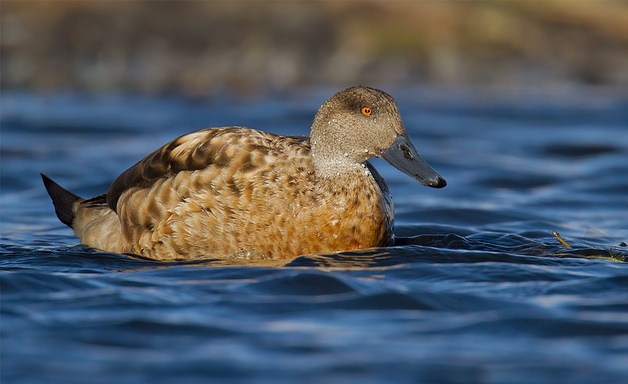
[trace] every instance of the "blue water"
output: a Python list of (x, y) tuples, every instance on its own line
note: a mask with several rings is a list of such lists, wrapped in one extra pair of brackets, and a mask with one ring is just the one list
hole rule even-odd
[[(58, 222), (38, 175), (41, 171), (84, 198), (104, 192), (115, 176), (152, 150), (180, 134), (208, 126), (243, 125), (284, 134), (306, 134), (317, 106), (336, 90), (325, 89), (243, 99), (230, 95), (210, 100), (116, 94), (99, 96), (5, 92), (1, 95), (1, 286), (1, 383), (227, 383), (400, 383), (628, 383), (628, 264), (621, 262), (628, 254), (623, 242), (628, 242), (628, 95), (616, 91), (582, 88), (549, 90), (387, 89), (397, 99), (406, 127), (420, 153), (449, 183), (442, 191), (422, 187), (382, 161), (373, 162), (390, 186), (396, 205), (396, 234), (402, 238), (398, 246), (357, 252), (304, 256), (288, 261), (262, 264), (214, 262), (165, 264), (100, 252), (81, 246), (68, 228)], [(573, 248), (563, 247), (551, 233), (557, 230)]]

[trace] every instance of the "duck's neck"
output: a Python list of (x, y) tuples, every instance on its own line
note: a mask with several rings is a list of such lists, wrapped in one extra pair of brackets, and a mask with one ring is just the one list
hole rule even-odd
[(333, 158), (318, 158), (313, 156), (312, 160), (315, 172), (318, 177), (328, 180), (341, 180), (349, 178), (355, 179), (356, 178), (360, 179), (364, 177), (370, 177), (370, 172), (365, 163), (357, 163), (341, 157)]
[(371, 176), (366, 164), (366, 158), (362, 161), (356, 159), (355, 153), (343, 152), (337, 148), (332, 147), (318, 141), (314, 136), (311, 140), (311, 152), (312, 162), (317, 176), (326, 179), (341, 179), (349, 177), (363, 176)]

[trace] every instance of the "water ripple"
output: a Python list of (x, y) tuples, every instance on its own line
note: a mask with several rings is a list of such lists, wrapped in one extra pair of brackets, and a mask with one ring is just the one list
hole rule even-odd
[[(409, 132), (423, 156), (448, 179), (448, 187), (438, 191), (420, 187), (384, 163), (375, 163), (395, 198), (396, 243), (392, 247), (298, 257), (291, 260), (255, 262), (240, 260), (162, 263), (85, 248), (57, 220), (37, 174), (43, 170), (83, 196), (101, 194), (114, 177), (140, 157), (178, 134), (210, 125), (244, 124), (285, 134), (307, 134), (313, 112), (300, 103), (282, 100), (235, 103), (189, 102), (174, 97), (154, 98), (113, 95), (90, 98), (75, 96), (44, 97), (3, 92), (2, 129), (2, 186), (0, 204), (1, 380), (8, 383), (263, 382), (423, 382), (556, 383), (623, 382), (628, 375), (628, 281), (626, 213), (628, 209), (628, 136), (625, 130), (625, 99), (612, 102), (572, 106), (565, 100), (547, 104), (528, 100), (457, 98), (440, 97), (437, 105), (430, 101), (429, 92), (410, 89), (399, 105)], [(571, 248), (564, 247), (551, 233), (558, 230)]]

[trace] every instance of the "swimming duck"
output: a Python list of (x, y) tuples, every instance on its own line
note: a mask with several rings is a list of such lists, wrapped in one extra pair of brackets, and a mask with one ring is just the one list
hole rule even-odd
[(83, 244), (105, 251), (134, 254), (162, 261), (220, 258), (281, 259), (307, 254), (322, 253), (391, 245), (393, 238), (393, 203), (386, 183), (368, 160), (373, 157), (381, 157), (423, 185), (438, 188), (446, 186), (446, 181), (420, 157), (405, 131), (396, 103), (390, 95), (378, 89), (359, 86), (340, 91), (323, 103), (314, 118), (310, 137), (282, 136), (242, 127), (209, 128), (182, 135), (153, 152), (118, 176), (105, 194), (88, 199), (79, 198), (42, 174), (42, 178), (60, 221), (72, 228)]

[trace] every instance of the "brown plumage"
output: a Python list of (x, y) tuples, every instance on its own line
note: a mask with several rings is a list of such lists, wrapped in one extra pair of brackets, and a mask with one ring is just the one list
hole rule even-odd
[(445, 187), (445, 181), (422, 160), (410, 142), (393, 99), (384, 92), (369, 87), (353, 87), (335, 94), (321, 106), (314, 120), (310, 137), (287, 137), (240, 127), (215, 128), (202, 130), (179, 137), (155, 151), (116, 178), (105, 195), (84, 200), (66, 191), (44, 175), (44, 182), (53, 200), (57, 214), (62, 221), (71, 226), (83, 244), (106, 251), (136, 254), (159, 260), (188, 260), (208, 258), (235, 258), (280, 259), (299, 255), (384, 246), (392, 243), (393, 205), (386, 183), (366, 160), (374, 156), (382, 157), (423, 184), (434, 187)]

